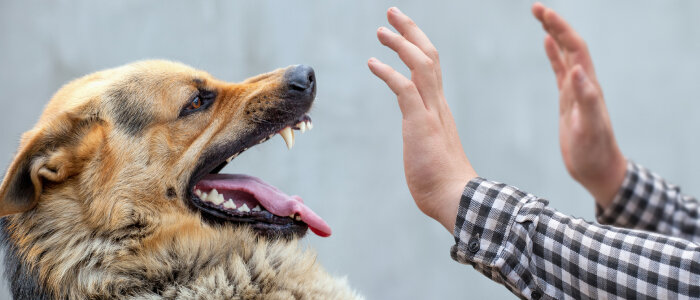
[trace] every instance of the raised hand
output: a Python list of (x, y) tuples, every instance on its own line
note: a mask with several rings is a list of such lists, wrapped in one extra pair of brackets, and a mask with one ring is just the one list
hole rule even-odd
[(378, 77), (383, 80), (396, 95), (403, 117), (402, 124), (405, 174), (409, 189), (418, 207), (427, 215), (438, 221), (451, 233), (453, 231), (461, 194), (468, 181), (477, 176), (464, 153), (453, 118), (443, 94), (440, 65), (437, 51), (425, 34), (421, 31), (411, 19), (396, 8), (390, 8), (387, 13), (388, 21), (400, 34), (383, 27), (378, 29), (377, 35), (380, 42), (395, 51), (412, 72), (410, 80), (387, 65), (372, 57), (368, 62), (369, 69)]
[(532, 8), (533, 13), (548, 34), (545, 38), (545, 49), (552, 66), (560, 93), (559, 107), (560, 117), (559, 126), (560, 146), (566, 167), (572, 177), (583, 185), (594, 197), (599, 205), (605, 208), (611, 203), (624, 178), (626, 170), (626, 160), (619, 148), (616, 141), (601, 89), (596, 77), (593, 65), (586, 43), (560, 15), (540, 3), (535, 3)]

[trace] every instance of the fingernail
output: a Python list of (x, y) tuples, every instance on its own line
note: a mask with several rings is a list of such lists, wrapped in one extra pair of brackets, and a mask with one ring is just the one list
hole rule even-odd
[(394, 13), (401, 13), (401, 11), (396, 7), (391, 7), (390, 10), (391, 11)]
[(377, 59), (376, 61), (376, 58), (372, 57), (368, 60), (368, 63), (372, 64), (376, 63)]

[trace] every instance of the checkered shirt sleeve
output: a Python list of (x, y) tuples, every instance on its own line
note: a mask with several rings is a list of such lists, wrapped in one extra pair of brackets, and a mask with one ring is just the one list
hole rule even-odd
[(611, 299), (616, 298), (669, 299), (700, 298), (700, 245), (684, 239), (637, 230), (595, 224), (565, 215), (548, 207), (548, 202), (511, 186), (486, 180), (481, 177), (468, 182), (461, 199), (454, 233), (456, 243), (451, 250), (452, 258), (459, 262), (471, 265), (489, 278), (500, 283), (522, 299)]
[(649, 231), (681, 238), (700, 243), (700, 207), (697, 199), (681, 193), (679, 187), (667, 182), (658, 175), (639, 165), (628, 161), (626, 176), (618, 193), (609, 207), (604, 210), (597, 206), (596, 213), (598, 222), (615, 226)]

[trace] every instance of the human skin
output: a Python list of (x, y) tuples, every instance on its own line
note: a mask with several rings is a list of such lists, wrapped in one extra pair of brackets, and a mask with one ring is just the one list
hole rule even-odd
[[(453, 232), (461, 194), (467, 182), (478, 176), (463, 150), (452, 114), (444, 96), (438, 52), (428, 38), (412, 20), (397, 8), (393, 7), (387, 11), (388, 21), (399, 33), (381, 26), (377, 31), (377, 37), (382, 44), (395, 51), (411, 72), (410, 79), (375, 58), (369, 59), (368, 65), (372, 73), (384, 81), (395, 94), (402, 114), (402, 127), (405, 177), (413, 199), (422, 212), (441, 223), (449, 232)], [(567, 23), (552, 10), (537, 2), (533, 7), (533, 13), (548, 33), (545, 43), (545, 48), (555, 73), (560, 94), (560, 143), (563, 159), (570, 174), (590, 192), (601, 206), (608, 207), (624, 178), (627, 162), (617, 146), (600, 87), (596, 80), (592, 62), (585, 43)]]
[(467, 182), (477, 176), (463, 150), (452, 114), (444, 97), (439, 59), (437, 51), (428, 38), (409, 17), (393, 7), (387, 11), (388, 22), (397, 30), (399, 34), (381, 26), (377, 31), (377, 37), (381, 43), (396, 52), (411, 71), (411, 79), (407, 78), (389, 66), (372, 57), (368, 62), (369, 69), (378, 77), (383, 80), (396, 95), (402, 114), (402, 127), (405, 177), (415, 203), (422, 212), (441, 223), (449, 232), (453, 231), (461, 194)]
[(560, 15), (540, 3), (535, 3), (532, 8), (533, 15), (540, 21), (547, 34), (545, 38), (545, 49), (555, 75), (559, 92), (559, 133), (562, 156), (567, 169), (571, 176), (580, 183), (590, 192), (601, 207), (606, 208), (610, 205), (625, 177), (627, 161), (620, 150), (615, 138), (600, 84), (598, 83), (593, 64), (586, 43)]

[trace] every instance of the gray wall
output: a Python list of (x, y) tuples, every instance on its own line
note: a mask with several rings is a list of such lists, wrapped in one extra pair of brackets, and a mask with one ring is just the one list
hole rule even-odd
[[(315, 67), (319, 83), (318, 99), (312, 113), (316, 129), (298, 137), (295, 148), (288, 152), (279, 138), (248, 151), (224, 171), (258, 175), (291, 194), (299, 194), (334, 228), (334, 236), (326, 239), (310, 236), (306, 240), (330, 273), (349, 276), (350, 283), (370, 299), (479, 299), (514, 298), (506, 289), (486, 279), (470, 267), (451, 261), (448, 252), (454, 241), (449, 233), (417, 210), (403, 181), (400, 114), (392, 93), (366, 68), (366, 60), (373, 55), (398, 67), (398, 59), (375, 40), (375, 29), (385, 23), (385, 9), (397, 4), (426, 31), (440, 51), (443, 64), (445, 91), (456, 118), (466, 152), (480, 175), (517, 186), (551, 200), (551, 205), (563, 212), (592, 220), (594, 203), (589, 195), (568, 176), (560, 158), (558, 143), (557, 90), (542, 47), (544, 34), (529, 12), (530, 1), (458, 1), (430, 4), (426, 1), (241, 1), (117, 1), (0, 1), (0, 164), (9, 164), (21, 133), (34, 125), (44, 104), (64, 82), (84, 74), (146, 58), (165, 58), (185, 62), (230, 82), (291, 64), (304, 63)], [(601, 1), (548, 2), (570, 20), (589, 43), (622, 149), (626, 155), (682, 185), (691, 195), (700, 192), (700, 159), (695, 131), (700, 127), (698, 93), (700, 73), (700, 2)], [(0, 299), (10, 297), (2, 286)]]

